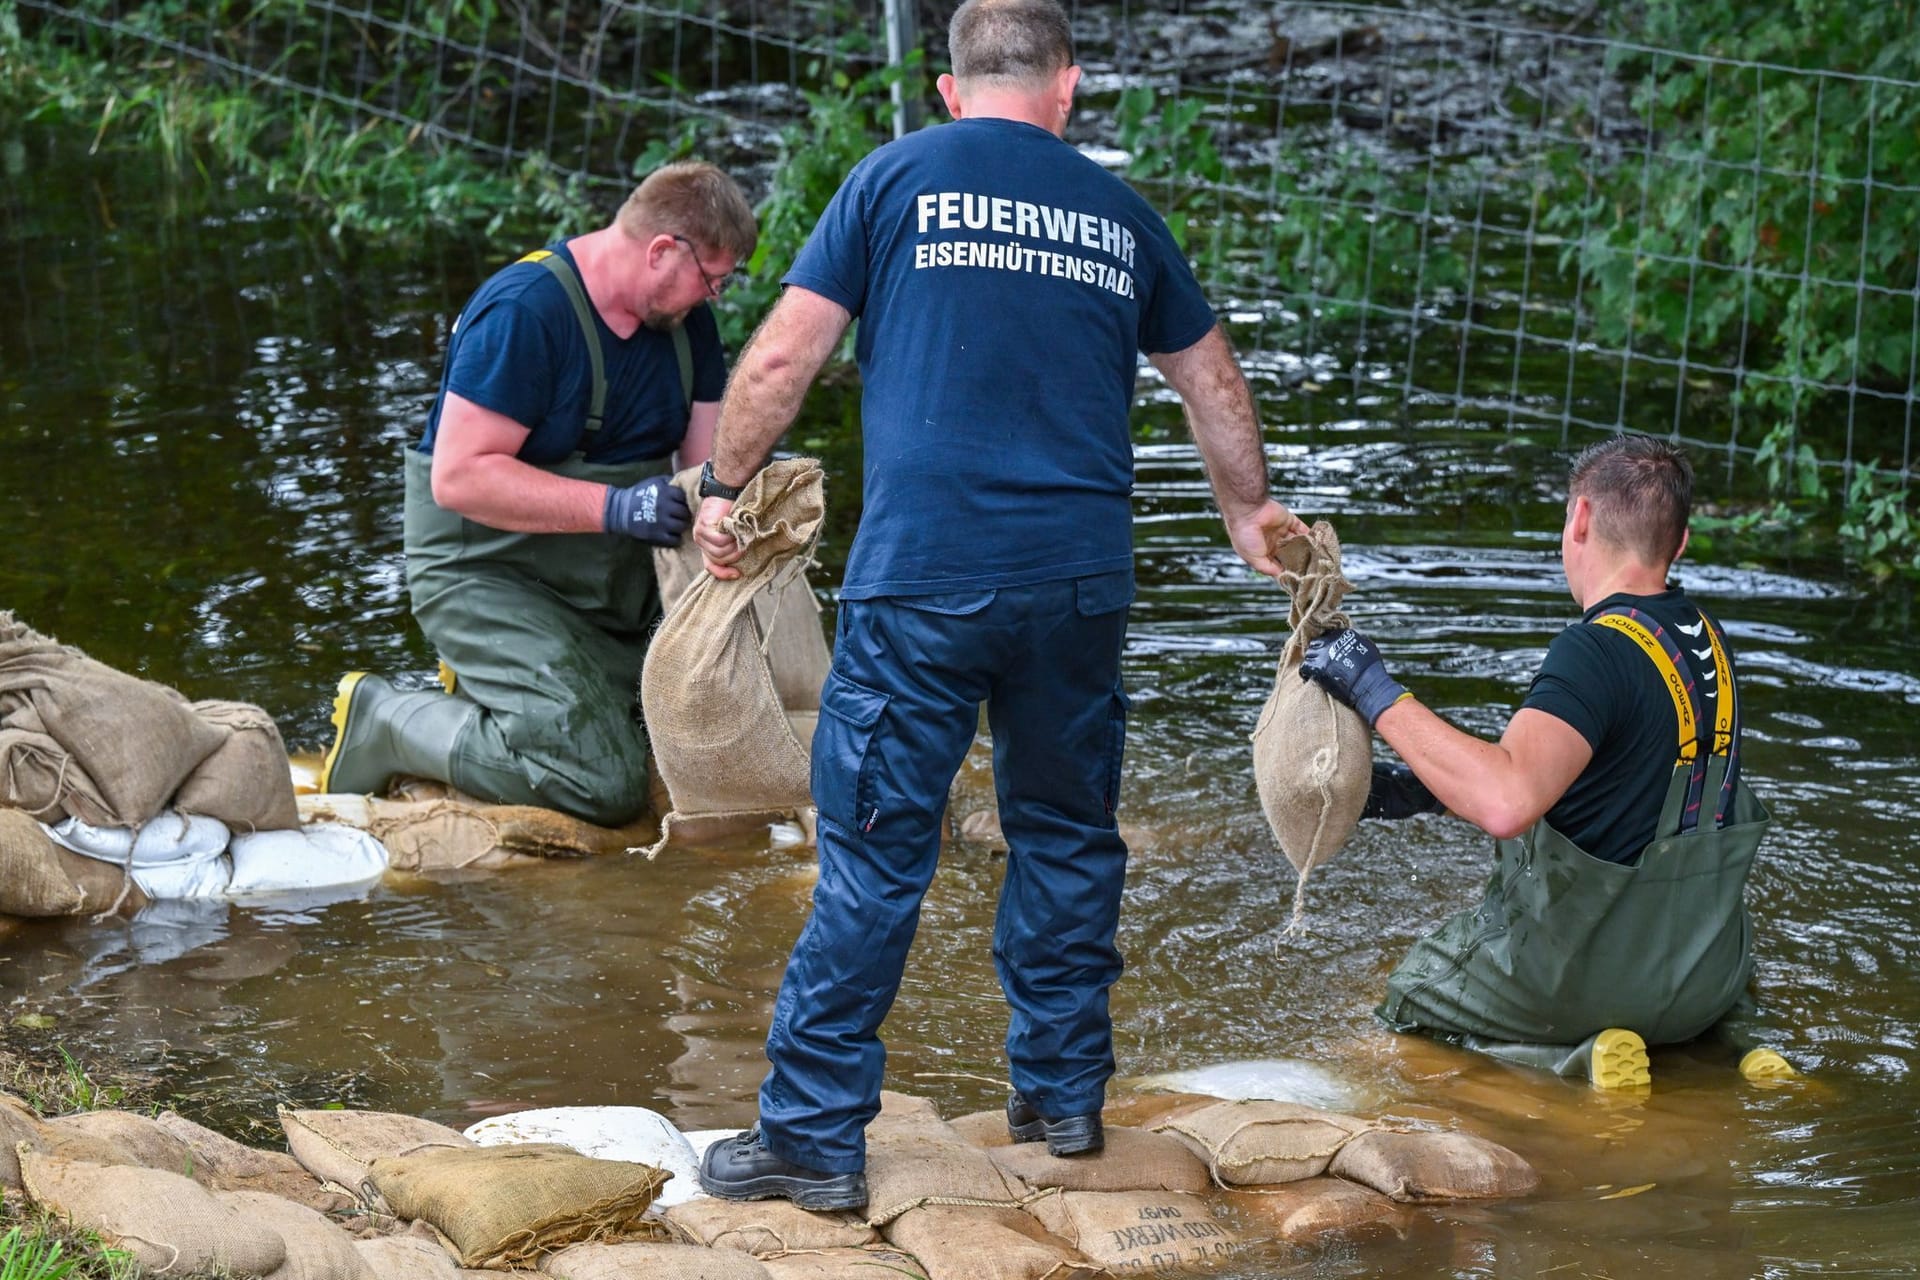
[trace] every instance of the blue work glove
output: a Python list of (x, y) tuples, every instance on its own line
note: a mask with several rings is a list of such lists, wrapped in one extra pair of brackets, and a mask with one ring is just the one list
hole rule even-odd
[(1444, 806), (1427, 786), (1404, 764), (1375, 762), (1372, 767), (1371, 785), (1361, 817), (1398, 820), (1420, 815), (1443, 812)]
[(604, 509), (603, 524), (606, 532), (622, 534), (653, 545), (678, 546), (691, 522), (691, 512), (685, 494), (673, 481), (671, 476), (661, 475), (625, 487), (609, 486)]
[(1408, 693), (1386, 670), (1379, 650), (1364, 634), (1356, 630), (1335, 630), (1324, 633), (1309, 643), (1300, 668), (1300, 677), (1314, 681), (1334, 697), (1359, 712), (1371, 728), (1385, 710)]

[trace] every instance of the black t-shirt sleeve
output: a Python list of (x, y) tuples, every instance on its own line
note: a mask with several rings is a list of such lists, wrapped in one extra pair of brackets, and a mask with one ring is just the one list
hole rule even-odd
[(685, 322), (692, 356), (693, 370), (693, 401), (698, 402), (718, 402), (724, 393), (726, 378), (726, 352), (719, 336), (716, 319), (709, 306), (702, 304), (689, 313)]
[(1611, 660), (1608, 649), (1610, 634), (1598, 627), (1577, 623), (1554, 638), (1521, 706), (1549, 713), (1577, 730), (1597, 755), (1601, 752), (1615, 711), (1629, 695), (1621, 689), (1618, 664)]

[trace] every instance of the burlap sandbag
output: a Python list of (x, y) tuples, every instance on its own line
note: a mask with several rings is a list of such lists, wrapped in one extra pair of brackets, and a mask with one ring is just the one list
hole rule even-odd
[(574, 1246), (548, 1256), (541, 1263), (542, 1270), (557, 1280), (769, 1280), (769, 1273), (760, 1261), (745, 1253), (677, 1243), (635, 1243), (613, 1244), (589, 1243)]
[(1307, 534), (1283, 539), (1274, 552), (1282, 567), (1280, 582), (1290, 592), (1289, 637), (1281, 652), (1274, 687), (1252, 735), (1255, 778), (1263, 809), (1281, 847), (1298, 874), (1289, 932), (1299, 927), (1304, 911), (1304, 889), (1309, 873), (1345, 845), (1358, 822), (1371, 782), (1370, 732), (1364, 718), (1298, 673), (1306, 646), (1321, 633), (1351, 625), (1338, 606), (1351, 585), (1340, 573), (1340, 546), (1331, 526), (1322, 520)]
[(1033, 1188), (1091, 1192), (1145, 1191), (1204, 1192), (1213, 1186), (1207, 1165), (1184, 1144), (1170, 1136), (1119, 1126), (1106, 1126), (1104, 1149), (1096, 1155), (1059, 1158), (1049, 1155), (1044, 1141), (991, 1148), (990, 1157), (1002, 1171)]
[(339, 1213), (353, 1208), (357, 1200), (341, 1191), (328, 1189), (289, 1153), (251, 1148), (168, 1110), (155, 1118), (154, 1123), (188, 1147), (194, 1179), (213, 1189), (229, 1191), (260, 1191), (290, 1200), (321, 1213)]
[(948, 1121), (949, 1126), (964, 1140), (972, 1145), (987, 1149), (993, 1149), (1012, 1145), (1004, 1108), (995, 1108), (989, 1110), (965, 1114)]
[(182, 1174), (133, 1166), (103, 1166), (36, 1152), (24, 1143), (17, 1149), (24, 1187), (32, 1201), (76, 1227), (99, 1234), (107, 1244), (127, 1249), (144, 1268), (176, 1274), (220, 1273), (238, 1277), (260, 1277), (272, 1274), (287, 1258), (285, 1246), (275, 1230), (254, 1221)]
[[(198, 1174), (190, 1147), (151, 1118), (123, 1111), (102, 1110), (76, 1113), (46, 1121), (43, 1126), (43, 1149), (65, 1158), (160, 1169), (190, 1177), (206, 1186), (206, 1179)], [(111, 1152), (111, 1158), (101, 1158)]]
[(703, 1196), (672, 1206), (659, 1215), (683, 1241), (712, 1248), (730, 1249), (758, 1256), (792, 1251), (858, 1247), (877, 1241), (878, 1233), (856, 1214), (806, 1211), (785, 1200), (733, 1201)]
[(377, 1280), (458, 1280), (461, 1271), (452, 1257), (438, 1243), (415, 1236), (397, 1235), (355, 1242), (355, 1250), (368, 1265)]
[[(768, 665), (781, 705), (792, 715), (816, 710), (831, 658), (821, 617), (821, 607), (809, 581), (804, 563), (780, 575), (767, 589), (755, 595), (752, 608), (766, 641)], [(669, 615), (684, 592), (705, 573), (702, 553), (690, 536), (677, 546), (655, 548), (653, 558), (663, 615)], [(685, 493), (691, 508), (697, 512), (701, 502), (697, 492), (700, 468), (696, 467), (679, 472), (674, 481)]]
[(8, 1094), (0, 1093), (0, 1183), (7, 1188), (17, 1190), (21, 1188), (21, 1180), (17, 1149), (22, 1142), (40, 1148), (42, 1122), (36, 1113), (23, 1101)]
[(673, 803), (647, 856), (655, 856), (669, 839), (673, 822), (683, 819), (797, 811), (810, 805), (810, 748), (795, 735), (770, 671), (765, 636), (752, 608), (755, 596), (803, 566), (825, 515), (821, 469), (811, 458), (772, 462), (750, 480), (723, 525), (743, 546), (739, 578), (725, 581), (703, 573), (687, 588), (652, 638), (642, 671), (642, 700), (657, 767)]
[(662, 1239), (668, 1232), (644, 1216), (671, 1174), (644, 1164), (586, 1157), (562, 1145), (538, 1143), (464, 1149), (434, 1148), (409, 1155), (377, 1159), (370, 1165), (368, 1180), (398, 1217), (428, 1221), (459, 1249), (459, 1261), (466, 1267), (509, 1267), (576, 1242)]
[(444, 1148), (471, 1149), (477, 1145), (457, 1131), (419, 1118), (392, 1113), (336, 1110), (293, 1110), (282, 1108), (277, 1112), (292, 1154), (316, 1178), (343, 1187), (357, 1196), (363, 1195), (373, 1160)]
[(372, 1269), (355, 1248), (355, 1241), (344, 1229), (312, 1209), (267, 1193), (255, 1191), (215, 1192), (216, 1200), (241, 1212), (250, 1221), (269, 1228), (280, 1236), (286, 1248), (286, 1261), (271, 1274), (271, 1280), (377, 1280)]
[(1539, 1175), (1527, 1161), (1503, 1146), (1460, 1131), (1381, 1131), (1359, 1135), (1346, 1144), (1331, 1163), (1332, 1174), (1372, 1188), (1400, 1202), (1480, 1198), (1509, 1198), (1530, 1194), (1539, 1184)]
[(184, 697), (172, 689), (119, 672), (24, 626), (9, 612), (0, 612), (0, 807), (18, 808), (51, 825), (71, 815), (99, 827), (137, 827), (159, 814), (188, 775), (225, 742), (225, 732), (195, 716)]
[(907, 1211), (926, 1204), (1015, 1207), (1031, 1193), (1021, 1183), (1002, 1172), (988, 1152), (965, 1141), (930, 1110), (908, 1105), (922, 1100), (903, 1099), (892, 1109), (883, 1109), (866, 1131), (869, 1222), (882, 1227)]
[(1279, 1101), (1222, 1101), (1170, 1113), (1149, 1126), (1184, 1143), (1207, 1163), (1215, 1179), (1225, 1187), (1291, 1182), (1323, 1174), (1336, 1153), (1355, 1135), (1373, 1128), (1369, 1122), (1353, 1117)]
[(1162, 1274), (1217, 1265), (1245, 1247), (1241, 1235), (1200, 1196), (1175, 1192), (1065, 1192), (1035, 1199), (1026, 1208), (1053, 1234), (1117, 1274), (1153, 1273)]
[(201, 701), (190, 704), (197, 718), (226, 732), (225, 741), (187, 777), (174, 796), (172, 807), (184, 813), (209, 815), (226, 824), (236, 835), (254, 831), (295, 829), (301, 825), (283, 740), (275, 722), (264, 710), (251, 704), (221, 701)]
[(1338, 1177), (1317, 1177), (1266, 1189), (1228, 1193), (1228, 1203), (1258, 1229), (1293, 1243), (1308, 1243), (1330, 1230), (1346, 1231), (1374, 1222), (1396, 1227), (1405, 1222), (1408, 1211), (1376, 1191)]
[(906, 1253), (880, 1246), (861, 1249), (828, 1249), (759, 1258), (772, 1280), (917, 1280), (926, 1280), (925, 1272), (918, 1262)]
[(395, 799), (331, 794), (298, 797), (299, 814), (306, 823), (337, 822), (368, 832), (387, 849), (391, 870), (421, 872), (515, 867), (552, 859), (620, 853), (656, 834), (656, 823), (648, 816), (620, 828), (601, 827), (549, 809), (531, 806), (493, 805), (463, 798)]
[(97, 914), (123, 906), (135, 910), (148, 900), (120, 867), (73, 853), (54, 842), (38, 821), (20, 809), (0, 808), (0, 914), (33, 918), (47, 918)]
[(1100, 1265), (1048, 1231), (1031, 1215), (1020, 1210), (930, 1204), (904, 1213), (885, 1228), (889, 1242), (914, 1256), (931, 1280), (1088, 1280), (1106, 1274)]

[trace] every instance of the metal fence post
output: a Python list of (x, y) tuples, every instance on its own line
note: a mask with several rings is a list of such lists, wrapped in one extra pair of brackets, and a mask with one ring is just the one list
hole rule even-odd
[[(917, 22), (917, 0), (884, 0), (888, 65), (897, 69), (903, 67), (908, 55), (918, 45)], [(893, 133), (897, 140), (919, 127), (920, 104), (916, 96), (910, 95), (906, 78), (895, 79), (890, 89), (893, 112)]]

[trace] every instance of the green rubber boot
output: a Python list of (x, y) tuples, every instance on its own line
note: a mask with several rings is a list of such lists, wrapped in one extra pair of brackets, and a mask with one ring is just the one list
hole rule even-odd
[(401, 693), (383, 678), (364, 672), (351, 672), (340, 680), (331, 718), (337, 735), (323, 762), (318, 781), (322, 793), (373, 794), (382, 791), (394, 775), (405, 774), (449, 782), (451, 757), (461, 734), (480, 710), (474, 703), (438, 692)]

